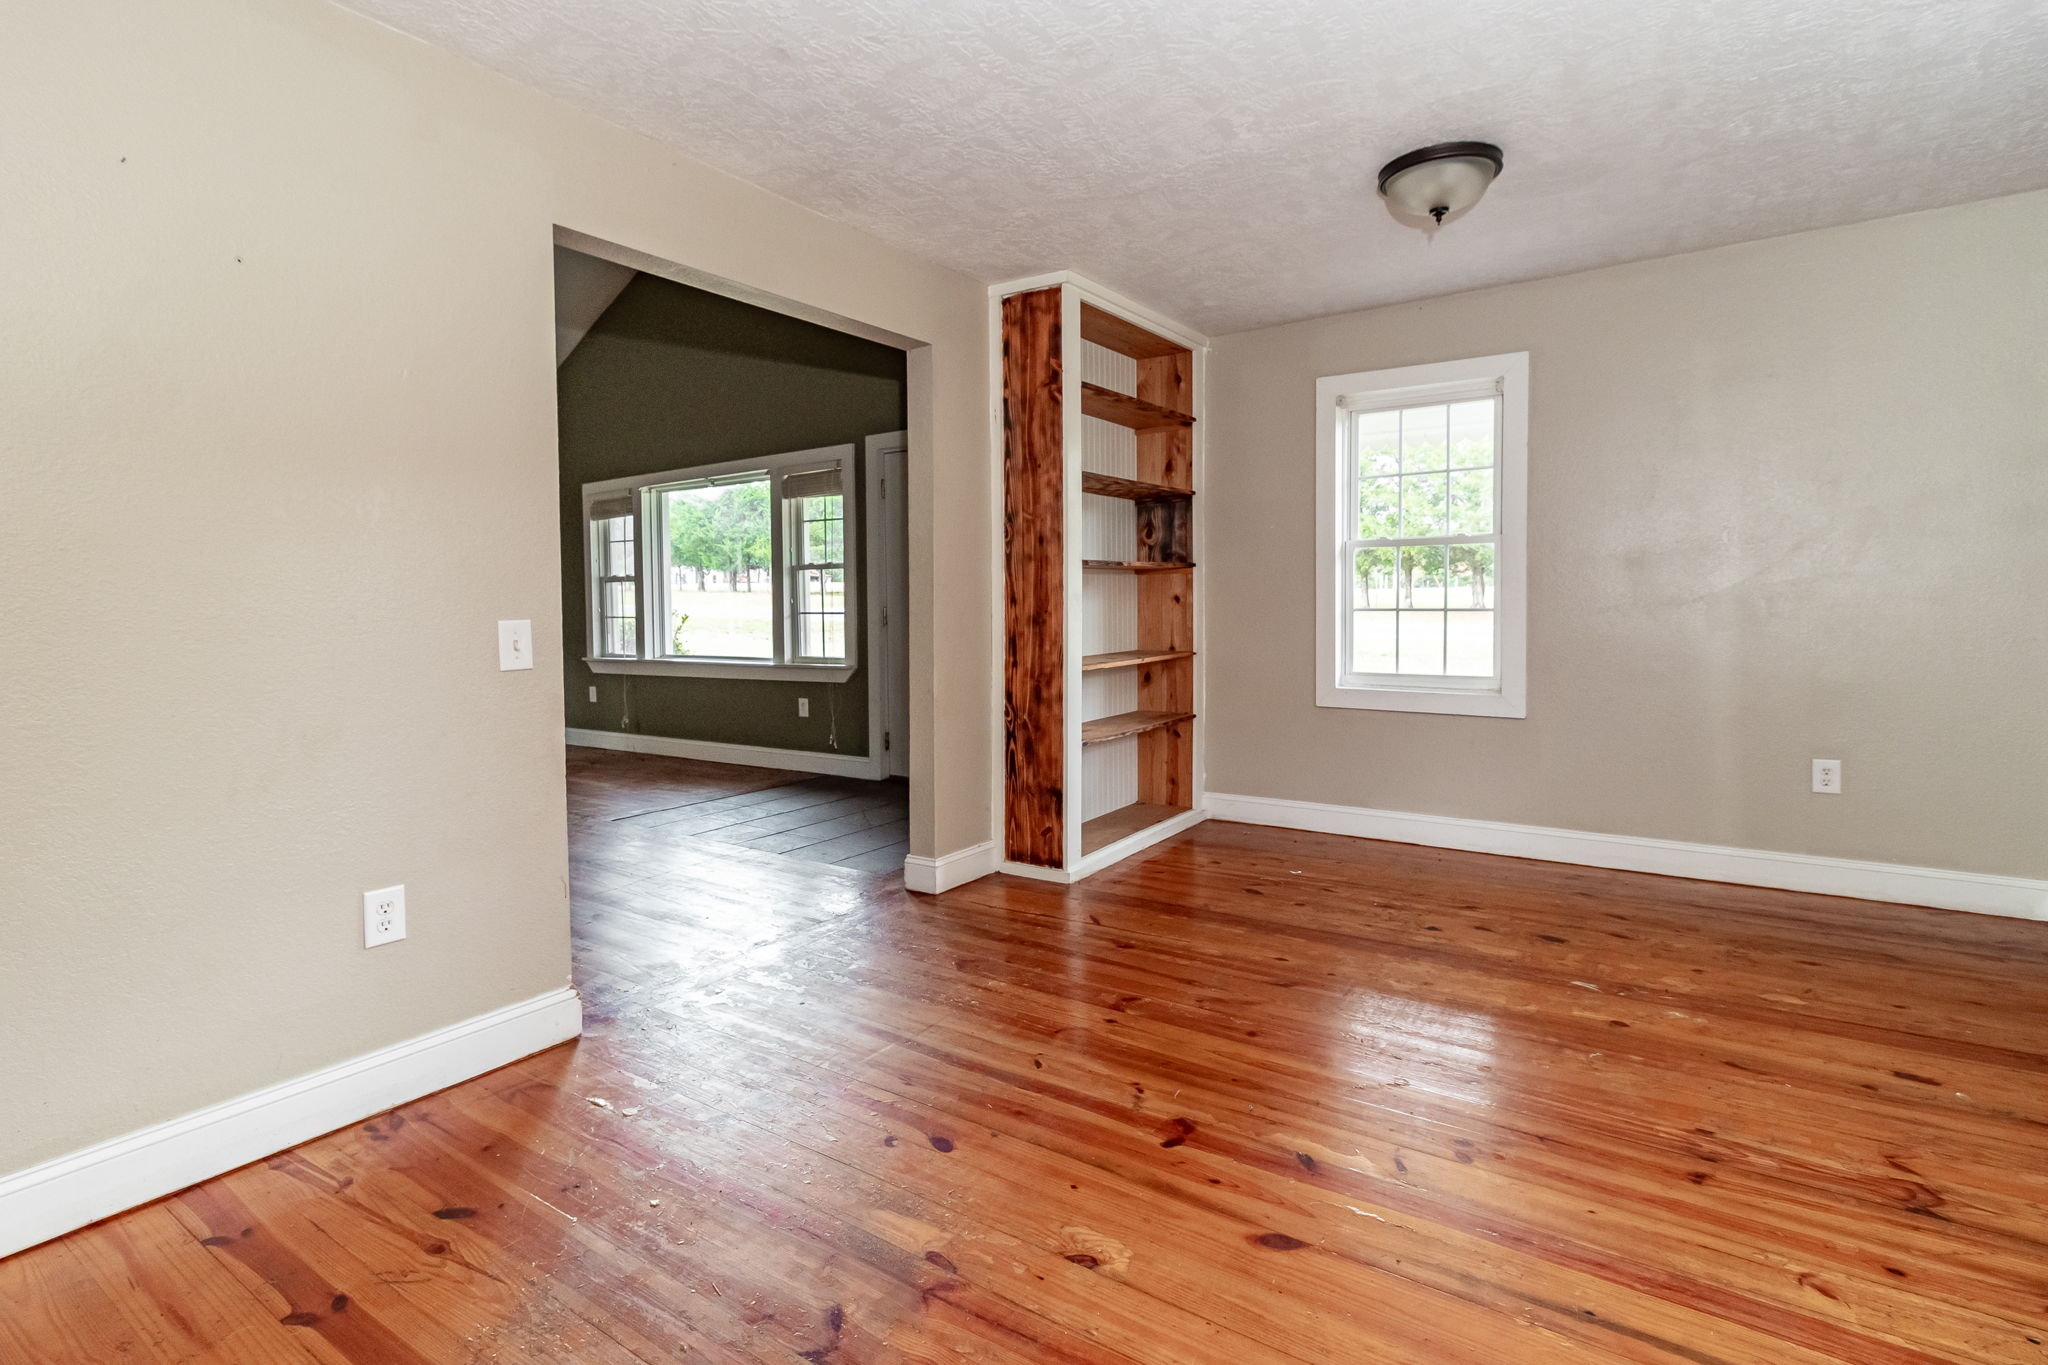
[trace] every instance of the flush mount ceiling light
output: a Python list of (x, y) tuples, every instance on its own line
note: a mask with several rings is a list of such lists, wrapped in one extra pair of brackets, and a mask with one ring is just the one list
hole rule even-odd
[(1379, 170), (1378, 189), (1395, 219), (1432, 233), (1438, 226), (1461, 215), (1477, 203), (1504, 166), (1501, 148), (1489, 142), (1463, 141), (1431, 145), (1396, 157)]

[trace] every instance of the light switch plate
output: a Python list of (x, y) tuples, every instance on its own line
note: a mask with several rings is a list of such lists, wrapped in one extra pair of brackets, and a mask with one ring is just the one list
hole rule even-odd
[(533, 669), (533, 646), (531, 620), (500, 620), (498, 624), (500, 671)]

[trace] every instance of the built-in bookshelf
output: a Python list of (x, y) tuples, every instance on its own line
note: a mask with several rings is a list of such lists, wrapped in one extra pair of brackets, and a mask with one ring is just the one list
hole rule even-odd
[(1198, 669), (1195, 532), (1200, 338), (1138, 317), (1084, 285), (1069, 281), (1007, 294), (1001, 300), (1005, 546), (1005, 857), (1014, 868), (1079, 877), (1184, 826), (1197, 811)]

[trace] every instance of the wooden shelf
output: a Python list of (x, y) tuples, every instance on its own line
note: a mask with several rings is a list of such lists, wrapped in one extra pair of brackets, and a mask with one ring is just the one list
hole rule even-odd
[(1083, 414), (1139, 431), (1192, 427), (1196, 419), (1190, 415), (1091, 383), (1081, 384)]
[(1157, 358), (1185, 354), (1187, 347), (1158, 336), (1147, 329), (1101, 309), (1084, 301), (1081, 306), (1081, 327), (1083, 338), (1134, 359)]
[(1136, 502), (1150, 502), (1193, 497), (1192, 490), (1175, 488), (1164, 485), (1084, 470), (1081, 476), (1082, 489), (1084, 493), (1127, 499)]
[(1082, 828), (1082, 853), (1086, 855), (1146, 828), (1185, 813), (1185, 808), (1138, 802), (1120, 808), (1085, 822)]
[(1191, 563), (1156, 562), (1150, 561), (1124, 561), (1084, 560), (1082, 566), (1085, 571), (1115, 571), (1141, 573), (1174, 572), (1190, 570), (1195, 566)]
[(1136, 667), (1154, 663), (1194, 658), (1194, 652), (1190, 650), (1132, 650), (1110, 652), (1084, 656), (1082, 662), (1082, 672), (1088, 672)]
[(1087, 721), (1082, 725), (1082, 742), (1084, 746), (1125, 738), (1194, 719), (1192, 712), (1138, 710)]

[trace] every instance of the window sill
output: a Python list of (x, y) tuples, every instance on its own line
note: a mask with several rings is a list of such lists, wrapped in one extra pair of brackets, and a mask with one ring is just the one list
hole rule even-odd
[(784, 664), (705, 660), (657, 660), (587, 658), (583, 660), (592, 673), (685, 677), (844, 683), (856, 672), (856, 665)]
[(1317, 705), (1322, 707), (1522, 719), (1526, 717), (1526, 702), (1519, 689), (1470, 690), (1472, 689), (1343, 685), (1325, 682), (1318, 687)]

